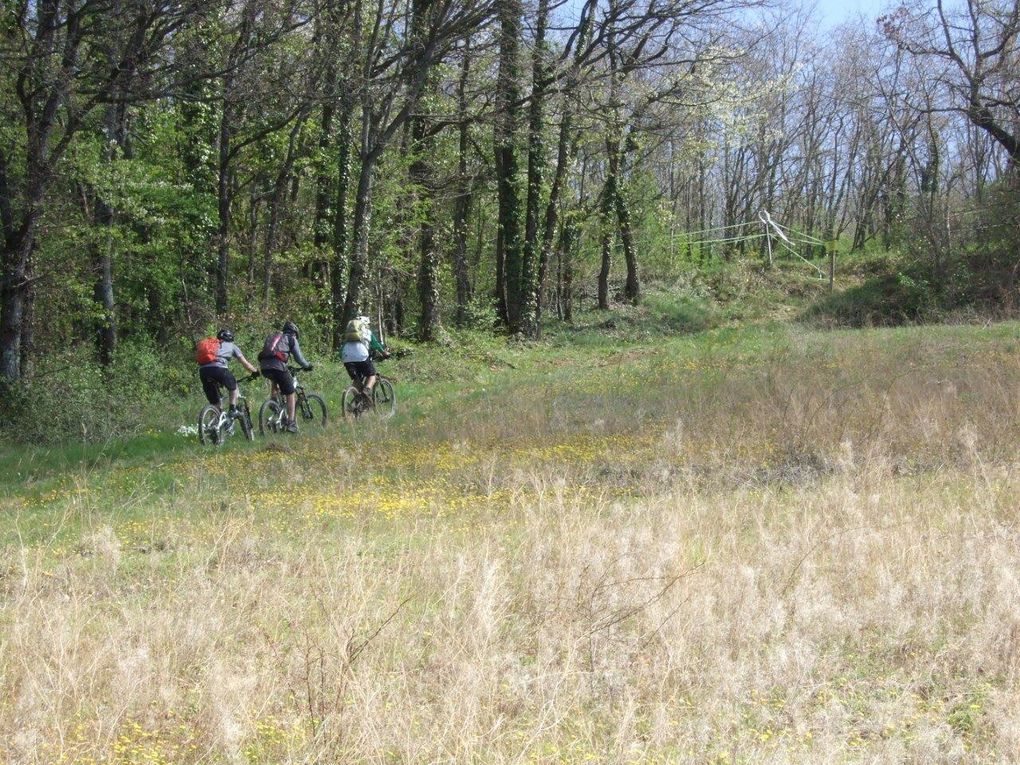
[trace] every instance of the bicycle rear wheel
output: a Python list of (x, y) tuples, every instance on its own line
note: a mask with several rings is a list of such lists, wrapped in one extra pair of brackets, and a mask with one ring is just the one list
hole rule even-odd
[(220, 409), (208, 403), (200, 412), (198, 419), (199, 442), (204, 445), (220, 445), (223, 441), (223, 437), (220, 431)]
[(264, 401), (260, 407), (258, 420), (259, 434), (264, 435), (267, 433), (275, 433), (282, 430), (281, 423), (282, 412), (285, 411), (282, 404), (274, 399), (271, 398)]
[(380, 376), (373, 389), (373, 398), (375, 406), (375, 413), (381, 417), (389, 417), (396, 413), (396, 399), (394, 389), (392, 383), (387, 379)]
[(309, 423), (313, 423), (325, 427), (327, 423), (327, 409), (324, 401), (318, 394), (308, 394), (302, 402), (300, 408), (302, 419)]
[(344, 390), (341, 400), (341, 407), (342, 417), (346, 419), (353, 419), (358, 417), (362, 412), (362, 406), (360, 393), (356, 387), (352, 385)]

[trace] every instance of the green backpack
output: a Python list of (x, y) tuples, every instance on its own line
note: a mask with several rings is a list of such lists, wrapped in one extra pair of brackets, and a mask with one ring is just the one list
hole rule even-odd
[(371, 330), (367, 323), (360, 322), (356, 319), (351, 319), (347, 325), (343, 336), (344, 342), (356, 342), (368, 344), (371, 338)]

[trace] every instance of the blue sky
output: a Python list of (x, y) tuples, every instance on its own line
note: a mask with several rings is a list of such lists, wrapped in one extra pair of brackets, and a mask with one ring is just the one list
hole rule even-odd
[(886, 10), (890, 6), (894, 4), (893, 0), (817, 0), (817, 7), (818, 17), (823, 27), (830, 27), (850, 19), (855, 19), (862, 13), (868, 20), (873, 22), (875, 18)]

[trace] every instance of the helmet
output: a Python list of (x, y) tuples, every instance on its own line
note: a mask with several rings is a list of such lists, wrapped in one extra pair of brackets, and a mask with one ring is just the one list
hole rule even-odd
[(219, 340), (226, 342), (233, 342), (234, 338), (234, 333), (229, 329), (224, 328), (219, 330), (216, 336)]
[(291, 321), (287, 321), (282, 325), (281, 331), (285, 334), (293, 334), (296, 338), (299, 334), (298, 327)]
[(356, 317), (356, 319), (359, 323), (371, 323), (371, 321), (369, 317), (365, 315), (360, 315)]

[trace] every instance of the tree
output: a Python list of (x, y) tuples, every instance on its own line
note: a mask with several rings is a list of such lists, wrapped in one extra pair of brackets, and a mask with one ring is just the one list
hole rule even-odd
[(351, 252), (349, 274), (341, 324), (354, 316), (359, 309), (365, 287), (374, 174), (377, 163), (397, 132), (414, 113), (432, 70), (455, 46), (488, 23), (494, 10), (491, 0), (428, 0), (420, 6), (414, 35), (404, 24), (400, 8), (388, 8), (381, 2), (376, 5), (373, 17), (364, 20), (356, 11), (354, 24), (357, 31), (364, 24), (369, 33), (364, 36), (357, 34), (353, 43), (356, 66), (351, 86), (356, 94), (361, 112), (360, 134), (356, 144), (360, 164), (351, 231)]
[(6, 129), (0, 147), (0, 221), (3, 227), (3, 245), (0, 260), (0, 382), (15, 383), (22, 375), (22, 333), (32, 289), (30, 265), (48, 192), (53, 188), (61, 161), (74, 140), (88, 128), (95, 113), (110, 104), (144, 97), (152, 83), (164, 81), (174, 70), (174, 61), (161, 58), (181, 29), (204, 12), (204, 6), (191, 0), (138, 0), (125, 7), (86, 0), (22, 0), (15, 4), (0, 38), (0, 61), (4, 62), (3, 86), (5, 95), (3, 120), (18, 130)]
[(937, 0), (934, 9), (917, 4), (905, 5), (880, 20), (886, 35), (900, 48), (913, 56), (933, 61), (942, 102), (930, 105), (914, 104), (918, 110), (954, 111), (960, 113), (985, 132), (1007, 152), (1015, 173), (1020, 165), (1020, 130), (1017, 126), (1017, 117), (1020, 112), (1020, 51), (1017, 44), (1020, 31), (1020, 3), (1015, 0), (965, 0), (962, 6), (946, 9), (943, 0)]

